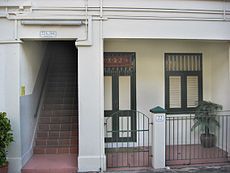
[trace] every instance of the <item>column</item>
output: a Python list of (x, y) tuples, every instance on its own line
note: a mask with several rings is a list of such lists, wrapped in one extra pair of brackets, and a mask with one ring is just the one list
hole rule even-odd
[(155, 169), (164, 168), (165, 168), (165, 117), (166, 110), (158, 106), (150, 110), (151, 113), (153, 113), (152, 116), (153, 127), (152, 130), (152, 165)]
[(104, 103), (103, 88), (104, 84), (103, 61), (103, 43), (100, 37), (100, 26), (99, 22), (94, 22), (92, 31), (93, 39), (89, 41), (87, 46), (85, 39), (81, 45), (81, 42), (76, 42), (78, 50), (78, 90), (79, 96), (78, 100), (79, 108), (79, 147), (78, 166), (79, 172), (97, 171), (101, 171), (105, 170), (105, 166), (104, 139)]

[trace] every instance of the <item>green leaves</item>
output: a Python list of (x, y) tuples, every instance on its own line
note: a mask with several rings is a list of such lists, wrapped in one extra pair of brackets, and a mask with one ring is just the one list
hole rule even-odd
[(222, 110), (222, 105), (221, 105), (214, 103), (206, 101), (201, 101), (198, 105), (195, 112), (194, 123), (194, 124), (191, 129), (192, 131), (199, 126), (200, 126), (201, 131), (205, 131), (205, 134), (209, 134), (211, 130), (212, 131), (214, 132), (216, 128), (220, 126), (219, 122), (216, 119), (218, 110)]
[(0, 112), (0, 166), (2, 166), (7, 163), (6, 158), (7, 149), (11, 142), (13, 142), (13, 135), (11, 127), (10, 121), (7, 117), (5, 112)]

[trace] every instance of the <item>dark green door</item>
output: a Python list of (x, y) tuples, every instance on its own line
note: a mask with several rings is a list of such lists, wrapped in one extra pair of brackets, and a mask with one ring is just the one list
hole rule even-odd
[(119, 116), (115, 116), (111, 118), (110, 126), (111, 131), (110, 135), (106, 137), (106, 141), (136, 141), (136, 135), (134, 131), (136, 128), (136, 117), (135, 113), (129, 110), (136, 110), (136, 74), (135, 57), (135, 53), (125, 52), (105, 52), (104, 55), (104, 84), (105, 94), (104, 92), (105, 100), (105, 105), (104, 103), (105, 110), (104, 114), (105, 118), (113, 116), (114, 113), (120, 111)]

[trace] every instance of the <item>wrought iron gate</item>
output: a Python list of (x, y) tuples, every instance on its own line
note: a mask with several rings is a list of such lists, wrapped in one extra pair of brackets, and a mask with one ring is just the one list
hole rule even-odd
[(126, 110), (124, 111), (119, 111), (114, 113), (110, 116), (105, 118), (105, 146), (106, 158), (107, 168), (119, 168), (124, 167), (128, 168), (133, 167), (149, 167), (150, 163), (149, 132), (149, 118), (144, 114), (138, 111), (132, 110)]

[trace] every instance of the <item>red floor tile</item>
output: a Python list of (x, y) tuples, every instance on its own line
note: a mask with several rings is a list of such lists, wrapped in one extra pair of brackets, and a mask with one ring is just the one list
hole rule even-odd
[(76, 155), (66, 154), (61, 154), (57, 155), (56, 153), (55, 155), (51, 154), (41, 155), (37, 154), (39, 155), (34, 155), (27, 164), (23, 167), (22, 172), (23, 173), (76, 173), (77, 169), (77, 157)]

